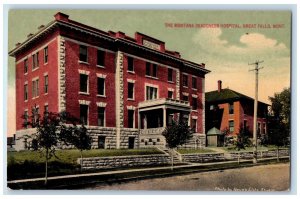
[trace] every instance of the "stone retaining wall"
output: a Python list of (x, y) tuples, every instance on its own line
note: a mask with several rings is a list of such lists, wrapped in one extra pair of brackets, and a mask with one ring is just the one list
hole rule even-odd
[(182, 161), (185, 162), (201, 163), (206, 162), (210, 162), (223, 161), (225, 160), (224, 153), (196, 153), (192, 154), (182, 154)]
[[(164, 154), (156, 154), (154, 155), (145, 155), (125, 156), (103, 157), (82, 158), (82, 167), (84, 170), (97, 169), (101, 169), (122, 168), (127, 167), (148, 166), (152, 166), (170, 164), (171, 160), (169, 156)], [(80, 164), (80, 157), (77, 161), (78, 164)]]
[[(239, 158), (244, 159), (252, 159), (253, 157), (253, 152), (231, 152), (229, 153), (231, 158), (232, 159), (234, 160)], [(276, 157), (277, 155), (277, 150), (267, 150), (265, 151), (258, 151), (257, 154), (257, 158), (263, 158), (272, 157)], [(287, 156), (289, 155), (289, 151), (286, 149), (282, 149), (280, 150), (279, 151), (279, 156)]]

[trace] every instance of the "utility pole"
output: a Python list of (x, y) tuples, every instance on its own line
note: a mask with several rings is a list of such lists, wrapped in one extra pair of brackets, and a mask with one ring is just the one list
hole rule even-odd
[(253, 134), (253, 163), (256, 164), (257, 162), (257, 116), (258, 98), (258, 76), (259, 70), (263, 68), (264, 67), (259, 67), (259, 64), (264, 62), (262, 61), (257, 61), (255, 62), (247, 65), (255, 65), (255, 68), (248, 71), (255, 71), (255, 94), (254, 111)]

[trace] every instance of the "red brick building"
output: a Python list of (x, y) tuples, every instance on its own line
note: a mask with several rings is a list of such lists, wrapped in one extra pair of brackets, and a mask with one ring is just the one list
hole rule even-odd
[[(244, 128), (249, 127), (250, 132), (253, 132), (253, 125), (254, 99), (242, 94), (232, 90), (228, 88), (222, 89), (222, 81), (218, 80), (218, 90), (207, 92), (205, 97), (206, 103), (206, 131), (208, 131), (214, 127), (222, 131), (227, 128), (228, 128), (232, 135), (238, 134), (241, 126)], [(258, 115), (257, 120), (258, 134), (267, 134), (267, 124), (268, 104), (262, 102), (258, 102)]]
[[(46, 110), (53, 112), (67, 111), (85, 122), (93, 139), (93, 148), (126, 148), (147, 147), (155, 145), (165, 145), (164, 140), (161, 135), (163, 128), (173, 119), (186, 119), (195, 130), (195, 140), (203, 142), (205, 124), (204, 115), (204, 92), (205, 74), (210, 71), (205, 68), (205, 64), (198, 64), (182, 59), (179, 52), (167, 50), (164, 42), (136, 31), (134, 39), (121, 32), (105, 32), (69, 19), (68, 15), (61, 13), (57, 13), (54, 20), (45, 26), (40, 26), (37, 33), (28, 35), (28, 39), (22, 43), (18, 43), (15, 48), (8, 54), (16, 58), (16, 115), (17, 137), (34, 132), (34, 129), (29, 129), (22, 127), (23, 119), (20, 117), (24, 114), (31, 114), (31, 108), (36, 105), (41, 115)], [(16, 148), (22, 149), (23, 145), (21, 141)]]

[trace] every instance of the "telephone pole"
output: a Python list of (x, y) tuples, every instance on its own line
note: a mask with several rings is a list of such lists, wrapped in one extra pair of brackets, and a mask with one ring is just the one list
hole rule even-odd
[(247, 65), (255, 65), (255, 68), (249, 71), (255, 71), (255, 94), (254, 111), (253, 134), (253, 163), (256, 164), (257, 162), (257, 116), (258, 98), (258, 76), (259, 70), (263, 68), (264, 67), (259, 67), (259, 64), (265, 62), (263, 61), (257, 61), (255, 62)]

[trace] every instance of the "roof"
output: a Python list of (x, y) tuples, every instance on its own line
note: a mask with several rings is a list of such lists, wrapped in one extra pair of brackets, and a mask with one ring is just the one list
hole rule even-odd
[[(244, 99), (254, 101), (254, 99), (250, 97), (235, 91), (228, 88), (225, 89), (221, 89), (221, 90), (219, 93), (218, 90), (213, 91), (205, 93), (205, 101), (208, 102), (217, 102), (234, 101)], [(264, 104), (269, 106), (270, 105), (262, 102), (258, 102)]]
[(222, 135), (222, 132), (218, 129), (215, 127), (212, 128), (208, 131), (206, 135), (209, 135), (207, 136), (212, 135)]

